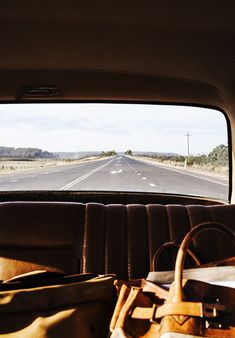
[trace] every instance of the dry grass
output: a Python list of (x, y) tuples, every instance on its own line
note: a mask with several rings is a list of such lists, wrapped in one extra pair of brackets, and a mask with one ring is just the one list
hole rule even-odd
[(227, 167), (221, 167), (223, 166), (216, 167), (210, 164), (205, 165), (201, 166), (194, 164), (191, 166), (185, 166), (185, 163), (181, 162), (171, 161), (170, 160), (160, 161), (156, 159), (147, 157), (137, 157), (139, 158), (149, 162), (164, 166), (172, 167), (181, 169), (185, 169), (185, 170), (194, 172), (198, 173), (202, 173), (206, 175), (212, 176), (224, 179), (228, 179), (229, 175), (229, 168)]
[(37, 160), (24, 160), (26, 161), (21, 160), (17, 161), (18, 160), (0, 160), (0, 175), (29, 170), (33, 170), (43, 168), (47, 168), (57, 166), (65, 166), (77, 164), (84, 162), (90, 161), (97, 160), (100, 158), (98, 157), (92, 156), (94, 157), (88, 157), (83, 159), (71, 160), (41, 160), (43, 159)]

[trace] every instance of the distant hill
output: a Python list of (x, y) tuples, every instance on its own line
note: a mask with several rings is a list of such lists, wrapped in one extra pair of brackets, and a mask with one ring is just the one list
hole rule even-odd
[(99, 151), (82, 151), (80, 152), (53, 152), (53, 154), (56, 158), (63, 159), (67, 159), (71, 160), (84, 158), (92, 156), (97, 156), (101, 155), (101, 152)]
[(51, 159), (56, 157), (51, 153), (47, 151), (44, 151), (40, 149), (36, 148), (20, 148), (8, 147), (0, 146), (0, 158), (4, 158), (23, 159)]

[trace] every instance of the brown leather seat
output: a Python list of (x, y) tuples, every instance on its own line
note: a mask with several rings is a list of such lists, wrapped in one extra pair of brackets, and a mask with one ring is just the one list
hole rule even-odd
[[(164, 243), (170, 241), (174, 241), (179, 244), (184, 236), (190, 228), (202, 222), (209, 221), (219, 221), (235, 229), (234, 221), (235, 217), (235, 205), (217, 206), (208, 206), (156, 205), (107, 205), (88, 203), (86, 206), (86, 220), (84, 246), (83, 263), (82, 272), (111, 273), (115, 273), (121, 278), (136, 278), (145, 277), (150, 269), (151, 261), (157, 249)], [(195, 240), (192, 248), (203, 263), (235, 254), (235, 249), (226, 237), (222, 234), (210, 231), (201, 235), (201, 237)], [(174, 263), (175, 252), (162, 257), (160, 269), (173, 269)]]
[(16, 202), (0, 203), (0, 279), (7, 279), (19, 274), (37, 269), (47, 269), (51, 271), (55, 271), (67, 273), (76, 273), (80, 268), (80, 261), (83, 238), (83, 234), (85, 210), (85, 206), (78, 203)]
[[(6, 202), (0, 204), (0, 279), (6, 279), (18, 274), (37, 269), (45, 269), (67, 273), (83, 272), (106, 273), (115, 273), (120, 278), (124, 279), (145, 277), (150, 269), (152, 257), (158, 248), (165, 242), (172, 241), (179, 243), (190, 228), (201, 222), (215, 220), (226, 224), (234, 229), (235, 205), (217, 206), (204, 206), (160, 205), (156, 204), (150, 205), (106, 205), (95, 203), (82, 204), (78, 203), (52, 202)], [(203, 262), (221, 258), (235, 254), (234, 248), (227, 238), (220, 234), (209, 232), (201, 235), (201, 239), (197, 238), (194, 242), (192, 248)], [(172, 269), (175, 253), (170, 253), (162, 256), (159, 268), (164, 269)]]

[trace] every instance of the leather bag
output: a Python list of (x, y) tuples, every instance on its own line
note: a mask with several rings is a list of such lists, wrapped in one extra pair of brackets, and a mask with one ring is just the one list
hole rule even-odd
[(132, 338), (141, 337), (146, 338), (159, 337), (159, 325), (153, 325), (149, 320), (149, 318), (133, 319), (131, 314), (135, 309), (137, 307), (141, 307), (142, 310), (145, 311), (145, 309), (151, 309), (154, 304), (160, 305), (164, 303), (168, 295), (168, 291), (163, 288), (145, 280), (129, 282), (123, 282), (120, 291), (118, 286), (118, 300), (111, 320), (110, 327), (111, 338)]
[[(175, 262), (177, 252), (180, 247), (180, 244), (179, 244), (174, 241), (170, 241), (165, 243), (161, 245), (157, 251), (155, 253), (151, 261), (150, 271), (153, 272), (157, 272), (161, 271), (160, 265), (159, 262), (162, 254), (164, 253), (168, 255), (171, 254), (171, 257), (173, 257), (173, 262)], [(200, 266), (202, 265), (199, 259), (193, 251), (191, 251), (188, 247), (185, 263), (188, 263), (189, 266)]]
[(113, 289), (114, 275), (97, 276), (90, 274), (68, 276), (52, 275), (49, 273), (37, 273), (31, 274), (13, 279), (0, 284), (0, 337), (9, 338), (95, 338), (103, 338), (107, 336), (109, 325), (113, 310), (115, 301)]
[[(142, 280), (133, 280), (129, 281), (117, 280), (115, 283), (118, 299), (112, 318), (110, 326), (111, 338), (128, 338), (141, 337), (150, 338), (159, 336), (159, 325), (153, 324), (150, 322), (149, 318), (142, 318), (142, 312), (154, 305), (160, 305), (164, 303), (168, 296), (168, 291), (162, 287), (143, 278)], [(179, 245), (173, 242), (169, 242), (162, 245), (157, 251), (152, 259), (151, 268), (155, 270), (158, 269), (159, 255), (166, 249), (170, 248), (179, 249)], [(200, 262), (192, 251), (188, 250), (188, 254), (195, 264), (199, 266)], [(132, 318), (131, 312), (135, 310), (136, 306), (142, 311), (137, 319)]]
[[(156, 337), (166, 338), (177, 337), (222, 337), (226, 338), (235, 337), (235, 289), (231, 287), (227, 287), (215, 285), (196, 280), (183, 280), (183, 269), (185, 256), (190, 243), (195, 236), (203, 231), (212, 230), (220, 231), (226, 234), (235, 242), (235, 233), (229, 228), (222, 224), (213, 222), (200, 224), (192, 229), (185, 237), (178, 252), (176, 261), (174, 277), (174, 282), (171, 287), (166, 302), (162, 305), (154, 304), (152, 309), (143, 308), (136, 307), (130, 316), (134, 319), (140, 318), (146, 320), (148, 317), (152, 323), (157, 327), (159, 331)], [(235, 281), (235, 275), (233, 269), (233, 281)]]

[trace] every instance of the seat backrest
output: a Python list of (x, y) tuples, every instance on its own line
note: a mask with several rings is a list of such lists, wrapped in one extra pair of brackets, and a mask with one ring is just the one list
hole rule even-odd
[[(187, 232), (194, 226), (202, 222), (211, 221), (216, 221), (221, 222), (229, 226), (235, 230), (234, 220), (235, 218), (235, 205), (217, 206), (208, 206), (156, 205), (106, 205), (91, 203), (86, 204), (86, 218), (82, 272), (111, 273), (116, 273), (118, 277), (126, 279), (146, 277), (151, 265), (151, 261), (155, 253), (162, 244), (169, 241), (174, 241), (180, 243)], [(193, 243), (192, 248), (202, 262), (207, 262), (229, 256), (235, 254), (235, 248), (223, 234), (210, 231), (202, 234)], [(162, 256), (159, 268), (167, 270), (174, 268), (174, 262), (175, 252)]]
[[(147, 205), (134, 204), (130, 205), (122, 205), (118, 204), (106, 205), (95, 203), (89, 203), (85, 204), (64, 202), (6, 202), (0, 204), (0, 279), (7, 279), (18, 274), (38, 269), (44, 269), (66, 273), (73, 273), (78, 272), (85, 273), (89, 272), (101, 274), (114, 273), (120, 278), (129, 279), (146, 277), (151, 267), (152, 258), (161, 245), (170, 241), (180, 243), (185, 235), (193, 226), (206, 221), (216, 221), (224, 223), (234, 229), (235, 205), (216, 206), (182, 205), (161, 205), (157, 204)], [(214, 232), (200, 234), (192, 244), (192, 248), (203, 263), (235, 254), (235, 249), (229, 241), (223, 234)], [(159, 268), (166, 270), (172, 269), (174, 265), (175, 252), (169, 252), (161, 257)]]
[(0, 279), (4, 280), (16, 275), (37, 269), (45, 269), (65, 273), (74, 273), (80, 270), (80, 258), (82, 254), (82, 247), (84, 226), (85, 206), (78, 203), (20, 202), (0, 203)]

